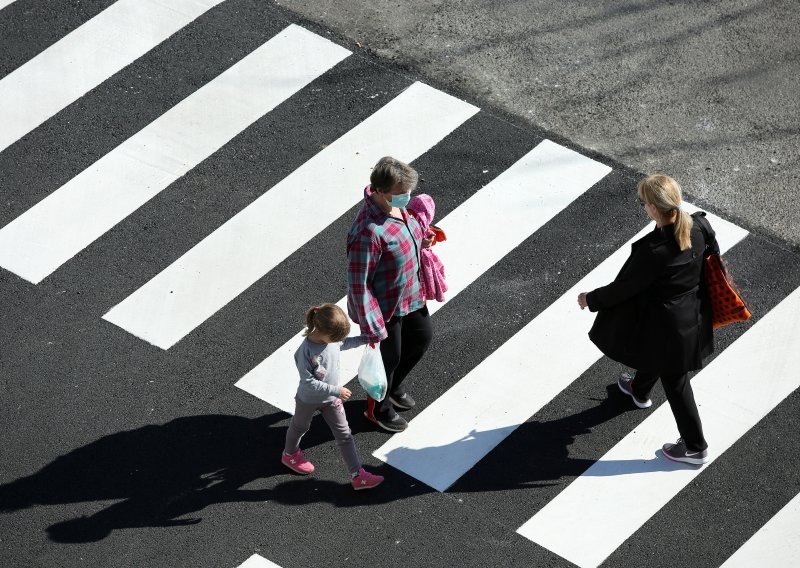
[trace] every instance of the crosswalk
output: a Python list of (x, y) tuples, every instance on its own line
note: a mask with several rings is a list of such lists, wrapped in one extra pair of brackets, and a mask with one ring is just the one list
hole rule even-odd
[[(436, 247), (448, 273), (447, 301), (429, 305), (435, 323), (455, 313), (470, 318), (470, 302), (494, 271), (520, 264), (519, 252), (540, 236), (582, 231), (581, 216), (593, 211), (610, 218), (608, 229), (589, 238), (598, 244), (590, 259), (571, 265), (572, 256), (584, 255), (564, 242), (562, 251), (540, 251), (521, 262), (529, 272), (551, 270), (540, 262), (555, 252), (564, 261), (553, 277), (560, 292), (524, 321), (509, 322), (501, 343), (477, 348), (478, 363), (432, 385), (436, 398), (422, 402), (407, 430), (364, 449), (390, 469), (439, 492), (452, 491), (515, 432), (570, 387), (581, 382), (603, 357), (586, 337), (593, 315), (576, 309), (576, 295), (612, 280), (627, 256), (631, 243), (652, 228), (641, 219), (625, 223), (633, 182), (616, 167), (555, 142), (500, 125), (527, 143), (501, 171), (480, 170), (485, 177), (463, 198), (451, 198), (447, 174), (430, 167), (432, 185), (422, 184), (439, 202), (438, 221), (449, 237)], [(169, 357), (195, 330), (216, 324), (213, 317), (268, 276), (281, 272), (288, 258), (308, 253), (315, 238), (337, 239), (330, 230), (350, 221), (374, 162), (389, 154), (417, 165), (457, 158), (446, 147), (479, 121), (491, 119), (480, 108), (422, 82), (403, 78), (404, 84), (371, 114), (358, 120), (273, 185), (260, 188), (254, 200), (209, 233), (125, 297), (102, 308), (101, 320)], [(58, 188), (0, 228), (0, 270), (39, 287), (165, 190), (257, 124), (281, 105), (311, 97), (314, 82), (328, 77), (355, 55), (352, 50), (299, 25), (289, 24)], [(598, 452), (598, 459), (542, 507), (527, 507), (524, 497), (514, 504), (528, 520), (507, 532), (580, 567), (598, 567), (695, 480), (718, 467), (715, 462), (701, 469), (676, 466), (654, 452), (675, 430), (668, 407), (645, 413), (634, 430)], [(184, 0), (173, 2), (120, 0), (0, 80), (0, 152), (13, 152), (16, 143), (86, 94), (224, 0)], [(755, 323), (733, 329), (728, 342), (693, 382), (714, 460), (721, 456), (800, 387), (800, 285), (792, 271), (791, 283), (770, 309), (756, 312)], [(299, 329), (272, 328), (275, 348), (235, 381), (235, 386), (277, 409), (291, 413), (296, 382), (292, 354), (302, 340)], [(722, 565), (745, 566), (777, 549), (775, 565), (790, 565), (798, 559), (796, 528), (799, 508), (797, 496)], [(709, 214), (724, 253), (767, 246), (734, 222)], [(310, 266), (306, 278), (292, 284), (299, 290), (316, 290), (322, 277), (336, 283), (329, 288), (345, 291), (343, 263), (341, 273), (320, 275)], [(355, 378), (360, 350), (342, 353), (342, 376)], [(459, 358), (458, 348), (436, 344), (440, 361)], [(240, 566), (278, 566), (255, 554)], [(470, 151), (488, 155), (505, 149), (479, 145)], [(788, 539), (793, 546), (778, 548), (774, 543)], [(347, 110), (333, 109), (341, 121)]]

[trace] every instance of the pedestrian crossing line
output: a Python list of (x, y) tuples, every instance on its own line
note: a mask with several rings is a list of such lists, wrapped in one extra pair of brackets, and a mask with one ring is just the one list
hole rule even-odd
[(252, 556), (248, 558), (245, 562), (241, 564), (238, 568), (282, 568), (274, 563), (257, 554), (253, 554)]
[[(612, 281), (628, 256), (630, 244), (651, 230), (652, 225), (645, 228), (593, 270), (441, 396), (411, 420), (406, 430), (393, 436), (372, 454), (376, 457), (414, 477), (439, 491), (444, 491), (517, 428), (566, 388), (600, 358), (601, 354), (587, 336), (595, 314), (578, 309), (577, 295)], [(726, 250), (746, 236), (746, 231), (712, 215), (708, 215), (722, 249)], [(685, 204), (688, 211), (696, 210), (689, 204)]]
[(64, 263), (214, 152), (255, 121), (349, 55), (349, 51), (296, 25), (291, 25), (182, 101), (40, 202), (0, 230), (0, 265), (36, 285)]
[(424, 153), (480, 110), (476, 107), (417, 81), (368, 118), (321, 151), (224, 224), (106, 314), (104, 318), (144, 340), (163, 349), (169, 348), (250, 286), (357, 203), (361, 186), (375, 162), (388, 153), (408, 163)]
[[(447, 242), (436, 247), (436, 253), (442, 259), (448, 275), (448, 290), (445, 301), (450, 300), (611, 171), (609, 167), (548, 140), (544, 140), (509, 168), (471, 197), (438, 223), (448, 234)], [(289, 413), (293, 412), (297, 378), (293, 354), (303, 340), (302, 333), (298, 333), (236, 383), (237, 387)], [(355, 349), (341, 352), (341, 377), (355, 377), (362, 350)], [(427, 306), (432, 315), (445, 303), (431, 302)], [(359, 326), (352, 324), (351, 335), (360, 335)], [(336, 304), (346, 310), (346, 297)], [(481, 227), (491, 227), (491, 235), (481, 231)]]
[[(0, 152), (4, 149), (111, 76), (143, 55), (224, 0), (174, 0), (167, 2), (156, 0), (119, 0), (102, 12), (2, 79), (0, 86)], [(0, 0), (0, 9), (12, 2)]]
[[(676, 427), (668, 404), (664, 404), (516, 531), (520, 534), (583, 568), (598, 566), (640, 527), (710, 465), (701, 468), (671, 462), (659, 454), (662, 443), (677, 438)], [(712, 463), (783, 400), (800, 386), (800, 326), (800, 287), (754, 325), (694, 377), (692, 384), (702, 419)]]
[(0, 0), (0, 10), (8, 6), (17, 0)]
[(800, 566), (800, 539), (797, 532), (800, 527), (800, 494), (798, 494), (760, 529), (719, 568), (751, 568), (755, 566), (770, 566), (781, 567)]

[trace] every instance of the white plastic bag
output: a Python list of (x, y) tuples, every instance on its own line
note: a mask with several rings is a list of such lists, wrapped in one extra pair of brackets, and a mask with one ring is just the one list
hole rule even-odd
[(358, 368), (358, 381), (369, 396), (377, 401), (382, 401), (386, 395), (387, 391), (387, 378), (380, 350), (377, 345), (367, 345)]

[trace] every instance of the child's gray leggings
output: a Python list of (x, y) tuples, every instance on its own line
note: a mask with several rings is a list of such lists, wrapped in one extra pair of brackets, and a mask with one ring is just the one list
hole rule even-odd
[(341, 452), (344, 461), (351, 474), (357, 474), (362, 465), (355, 448), (355, 444), (346, 417), (341, 399), (336, 398), (333, 402), (319, 403), (306, 403), (295, 397), (296, 406), (294, 415), (290, 421), (286, 435), (285, 450), (286, 454), (293, 454), (299, 447), (300, 439), (309, 429), (315, 411), (319, 410), (332, 432)]

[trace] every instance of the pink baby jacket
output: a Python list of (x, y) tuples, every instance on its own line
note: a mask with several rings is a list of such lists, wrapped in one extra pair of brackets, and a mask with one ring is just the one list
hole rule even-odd
[[(421, 263), (420, 278), (421, 287), (426, 300), (435, 300), (444, 303), (444, 294), (447, 290), (444, 267), (440, 259), (430, 248), (422, 248), (420, 259)], [(419, 222), (426, 236), (431, 236), (434, 232), (430, 227), (435, 214), (435, 203), (431, 196), (424, 194), (417, 194), (411, 199), (406, 208)], [(439, 231), (440, 236), (444, 233)], [(435, 239), (433, 244), (437, 243)]]

